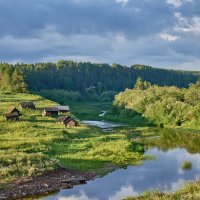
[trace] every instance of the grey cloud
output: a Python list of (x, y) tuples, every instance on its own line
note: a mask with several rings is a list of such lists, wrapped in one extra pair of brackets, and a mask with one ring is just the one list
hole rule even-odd
[[(195, 70), (199, 60), (200, 44), (197, 42), (200, 38), (200, 33), (186, 32), (181, 31), (182, 25), (174, 13), (179, 13), (192, 26), (193, 18), (200, 16), (200, 2), (197, 0), (189, 1), (183, 1), (182, 5), (177, 7), (167, 3), (166, 0), (130, 0), (125, 4), (116, 2), (116, 0), (62, 0), (0, 0), (0, 27), (2, 27), (0, 33), (0, 60), (11, 62), (15, 61), (32, 62), (50, 60), (51, 61), (64, 58), (72, 58), (78, 60), (88, 60), (98, 62), (106, 62), (110, 63), (115, 62), (128, 65), (135, 63), (147, 64), (162, 67), (173, 66), (180, 69), (194, 69), (193, 64), (195, 65)], [(170, 41), (165, 40), (159, 36), (163, 33), (177, 37), (177, 39)]]

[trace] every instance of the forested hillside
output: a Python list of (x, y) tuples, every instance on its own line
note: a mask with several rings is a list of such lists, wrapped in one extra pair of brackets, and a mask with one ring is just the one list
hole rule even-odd
[(159, 69), (141, 65), (135, 65), (128, 67), (115, 64), (111, 66), (107, 64), (99, 64), (68, 61), (60, 61), (56, 63), (47, 63), (25, 64), (19, 64), (13, 65), (4, 63), (0, 64), (0, 90), (9, 90), (19, 92), (23, 92), (27, 90), (33, 91), (50, 90), (58, 90), (78, 91), (82, 93), (92, 93), (100, 94), (105, 91), (121, 91), (127, 88), (132, 88), (137, 78), (140, 77), (148, 81), (152, 84), (157, 84), (161, 86), (167, 85), (168, 86), (174, 85), (178, 87), (187, 87), (189, 83), (193, 83), (196, 82), (198, 74), (192, 72), (169, 70)]
[(147, 119), (160, 126), (167, 125), (175, 125), (179, 126), (183, 125), (192, 126), (200, 126), (200, 80), (195, 84), (190, 84), (189, 88), (178, 88), (174, 86), (166, 87), (168, 86), (162, 87), (156, 85), (152, 85), (148, 82), (138, 78), (135, 85), (133, 89), (127, 89), (115, 96), (115, 99), (113, 103), (113, 107), (112, 112), (121, 116), (125, 115), (130, 118), (139, 113), (140, 114)]

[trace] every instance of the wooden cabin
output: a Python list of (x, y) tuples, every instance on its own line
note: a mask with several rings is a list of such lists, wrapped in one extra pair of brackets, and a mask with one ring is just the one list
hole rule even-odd
[(7, 121), (19, 121), (19, 116), (21, 115), (17, 112), (11, 112), (13, 113), (8, 113), (4, 114), (5, 117)]
[(30, 102), (20, 102), (19, 105), (21, 108), (26, 109), (35, 109), (35, 104), (33, 102), (29, 101)]
[(74, 119), (69, 116), (65, 117), (67, 116), (62, 116), (63, 117), (59, 117), (57, 120), (57, 123), (62, 124), (63, 124), (67, 127), (78, 126), (78, 122)]
[(44, 109), (42, 115), (43, 116), (58, 116), (58, 109), (54, 107), (47, 107), (45, 108)]
[(58, 109), (58, 112), (64, 114), (65, 112), (65, 114), (69, 112), (70, 112), (70, 110), (69, 106), (63, 106), (59, 105), (57, 106), (53, 106)]
[(78, 126), (78, 122), (74, 119), (70, 117), (69, 119), (65, 121), (65, 127), (69, 127)]

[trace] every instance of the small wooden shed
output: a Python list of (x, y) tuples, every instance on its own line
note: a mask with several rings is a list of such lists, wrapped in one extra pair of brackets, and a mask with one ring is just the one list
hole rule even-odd
[(54, 107), (47, 107), (45, 108), (44, 109), (42, 115), (43, 116), (58, 116), (58, 109)]
[(57, 123), (62, 124), (63, 124), (67, 127), (78, 126), (78, 122), (74, 119), (69, 116), (65, 117), (67, 116), (62, 116), (63, 117), (59, 117), (57, 120)]
[(11, 112), (13, 113), (8, 113), (4, 114), (5, 117), (7, 121), (19, 121), (19, 115), (20, 117), (19, 113), (15, 112)]
[(26, 109), (35, 109), (35, 104), (31, 101), (27, 101), (29, 102), (20, 102), (19, 105), (21, 108)]

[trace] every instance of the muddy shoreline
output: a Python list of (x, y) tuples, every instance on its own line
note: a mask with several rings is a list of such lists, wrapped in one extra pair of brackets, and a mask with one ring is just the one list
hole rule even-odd
[(90, 180), (94, 179), (98, 175), (93, 172), (83, 172), (65, 169), (66, 168), (59, 168), (53, 171), (44, 173), (43, 175), (30, 177), (31, 178), (21, 180), (17, 180), (13, 182), (8, 184), (5, 189), (0, 189), (0, 200), (22, 199), (30, 197), (35, 197), (40, 196), (59, 191), (61, 189), (66, 189), (71, 188), (75, 185), (83, 184)]

